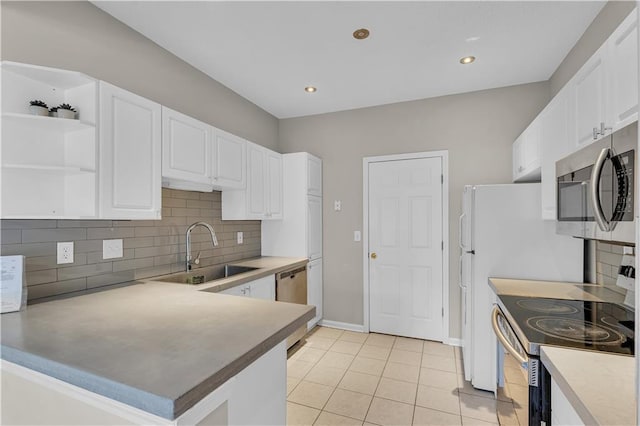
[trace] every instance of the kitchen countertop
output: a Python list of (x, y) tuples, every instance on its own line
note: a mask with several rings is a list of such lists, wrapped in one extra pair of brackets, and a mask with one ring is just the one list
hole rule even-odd
[(624, 295), (603, 286), (595, 284), (589, 284), (565, 282), (539, 281), (515, 279), (493, 278), (489, 278), (489, 285), (497, 295), (508, 295), (528, 297), (553, 298), (557, 299), (580, 300), (601, 302), (620, 303), (624, 302)]
[[(189, 284), (180, 284), (196, 290), (211, 292), (220, 292), (225, 290), (269, 275), (273, 275), (283, 271), (297, 268), (305, 265), (309, 262), (307, 258), (271, 257), (262, 257), (229, 263), (230, 265), (251, 267), (258, 269), (229, 277), (197, 285)], [(167, 279), (173, 276), (183, 274), (181, 271), (180, 273), (172, 274), (159, 277), (154, 277), (142, 281), (146, 282), (159, 282), (158, 279)], [(190, 273), (197, 275), (199, 269), (206, 269), (207, 267), (193, 269)]]
[[(280, 342), (314, 316), (315, 308), (311, 306), (261, 300), (213, 293), (211, 289), (217, 286), (174, 284), (149, 280), (144, 283), (87, 295), (29, 306), (26, 311), (2, 315), (2, 359), (37, 371), (168, 419), (174, 419)], [(307, 263), (307, 259), (273, 258), (260, 258), (234, 264), (264, 268), (223, 280), (228, 287)]]
[(637, 425), (636, 416), (635, 377), (635, 357), (608, 354), (597, 352), (575, 350), (544, 346), (540, 349), (542, 361), (584, 423), (588, 425)]

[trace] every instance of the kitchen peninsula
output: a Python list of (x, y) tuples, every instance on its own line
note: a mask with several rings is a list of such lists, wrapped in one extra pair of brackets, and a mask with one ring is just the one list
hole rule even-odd
[[(285, 423), (286, 412), (286, 337), (314, 316), (314, 306), (274, 302), (196, 290), (193, 286), (150, 281), (88, 295), (29, 306), (27, 311), (2, 315), (3, 420), (33, 423), (107, 423), (200, 424), (211, 421), (238, 424), (252, 423), (259, 418)], [(300, 260), (294, 258), (288, 262), (267, 262), (270, 266), (253, 274), (273, 273)], [(39, 410), (28, 409), (33, 396), (25, 397), (24, 392), (47, 398), (39, 403)]]

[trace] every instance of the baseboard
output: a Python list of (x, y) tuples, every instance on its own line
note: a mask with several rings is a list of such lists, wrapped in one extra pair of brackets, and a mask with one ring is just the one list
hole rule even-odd
[(317, 324), (324, 327), (340, 329), (350, 331), (359, 332), (364, 333), (364, 326), (362, 325), (347, 323), (328, 320), (323, 319)]
[(456, 346), (461, 347), (462, 345), (462, 340), (459, 338), (450, 338), (452, 337), (445, 339), (444, 343), (452, 346)]

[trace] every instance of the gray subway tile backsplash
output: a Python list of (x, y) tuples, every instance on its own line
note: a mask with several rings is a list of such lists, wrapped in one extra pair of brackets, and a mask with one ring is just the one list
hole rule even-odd
[[(162, 189), (163, 219), (157, 221), (91, 220), (0, 220), (1, 255), (25, 255), (29, 301), (76, 292), (84, 291), (184, 270), (185, 250), (185, 233), (188, 225), (197, 221), (204, 221), (214, 226), (220, 245), (214, 248), (209, 234), (203, 229), (194, 229), (192, 247), (194, 256), (200, 251), (201, 267), (214, 265), (259, 256), (261, 252), (261, 221), (221, 221), (221, 193), (216, 191), (208, 193)], [(115, 259), (102, 259), (102, 243), (103, 239), (123, 239), (123, 257)], [(56, 242), (74, 241), (74, 264), (57, 265)], [(239, 230), (244, 232), (244, 244), (237, 245), (236, 234)]]

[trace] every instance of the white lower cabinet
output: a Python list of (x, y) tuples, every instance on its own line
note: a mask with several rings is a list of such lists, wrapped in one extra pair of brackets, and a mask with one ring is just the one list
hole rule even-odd
[(220, 293), (229, 295), (249, 297), (274, 301), (275, 299), (275, 275), (268, 276), (221, 291)]
[[(286, 344), (284, 340), (220, 386), (174, 420), (166, 419), (18, 365), (3, 360), (1, 365), (3, 394), (2, 413), (3, 424), (20, 424), (43, 425), (57, 424), (78, 425), (172, 425), (176, 426), (189, 425), (209, 426), (216, 425), (286, 425)], [(34, 397), (38, 402), (38, 410), (33, 409)]]
[(551, 425), (574, 426), (582, 426), (585, 425), (567, 398), (559, 387), (556, 381), (552, 377), (551, 388)]
[(100, 190), (100, 217), (107, 219), (161, 219), (161, 105), (105, 82), (100, 82), (100, 168), (99, 172)]
[(307, 304), (312, 305), (316, 307), (316, 314), (314, 318), (308, 322), (308, 328), (309, 330), (315, 326), (323, 317), (323, 276), (322, 259), (318, 259), (310, 262), (307, 267)]

